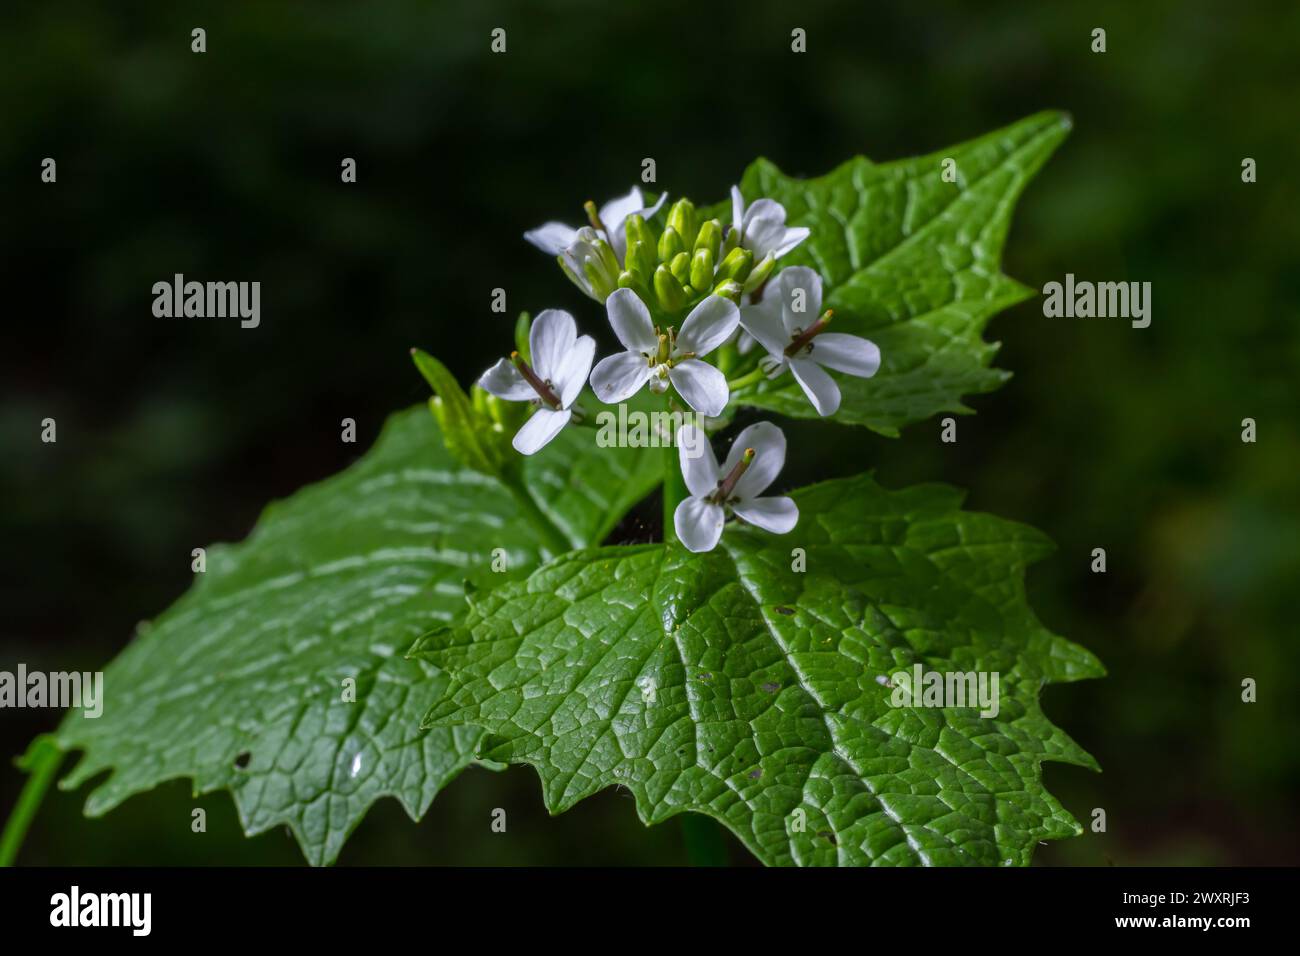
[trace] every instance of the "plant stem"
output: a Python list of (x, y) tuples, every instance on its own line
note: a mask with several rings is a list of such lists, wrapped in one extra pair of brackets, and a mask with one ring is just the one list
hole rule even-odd
[(38, 738), (25, 761), (24, 767), (30, 775), (6, 824), (0, 840), (0, 867), (12, 866), (23, 843), (26, 833), (42, 802), (49, 785), (63, 760), (64, 753), (53, 741), (51, 737)]
[[(663, 472), (663, 541), (668, 544), (676, 544), (678, 540), (675, 530), (675, 513), (678, 506), (689, 495), (680, 466), (679, 450), (674, 443), (664, 447), (662, 460)], [(674, 410), (676, 394), (675, 389), (669, 388), (665, 394), (666, 405), (669, 412)]]
[(665, 543), (676, 543), (678, 539), (675, 530), (674, 518), (677, 506), (689, 495), (680, 469), (679, 452), (676, 446), (670, 445), (663, 448), (663, 539)]
[(750, 372), (736, 379), (728, 381), (727, 384), (729, 391), (737, 391), (758, 383), (762, 381), (766, 374), (761, 367), (754, 369)]
[(566, 536), (546, 515), (516, 477), (503, 477), (502, 481), (509, 490), (525, 516), (541, 535), (544, 545), (554, 558), (571, 550), (573, 546)]

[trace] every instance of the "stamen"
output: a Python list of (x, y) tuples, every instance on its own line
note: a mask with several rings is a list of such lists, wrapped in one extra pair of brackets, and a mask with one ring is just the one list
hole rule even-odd
[(517, 351), (513, 351), (510, 356), (511, 360), (523, 377), (539, 396), (543, 402), (554, 410), (561, 410), (561, 401), (547, 382), (543, 381), (528, 364)]
[(724, 503), (730, 498), (731, 494), (740, 478), (748, 468), (754, 459), (756, 451), (752, 448), (747, 448), (740, 461), (736, 464), (728, 475), (718, 481), (717, 490), (711, 495), (709, 500), (713, 503), (718, 504)]
[(825, 330), (833, 315), (833, 311), (828, 309), (813, 325), (799, 334), (784, 351), (786, 358), (793, 358), (819, 334)]

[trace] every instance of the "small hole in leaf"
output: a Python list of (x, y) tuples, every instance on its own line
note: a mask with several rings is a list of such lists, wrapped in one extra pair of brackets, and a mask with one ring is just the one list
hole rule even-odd
[(763, 772), (761, 768), (756, 768), (748, 774), (749, 778), (752, 779), (757, 780), (761, 778)]
[(249, 764), (251, 758), (251, 754), (245, 750), (237, 756), (234, 761), (234, 765), (236, 769), (245, 769)]
[(789, 616), (795, 614), (794, 609), (784, 606), (777, 606), (776, 609), (777, 612), (783, 615)]
[(773, 682), (766, 682), (761, 685), (762, 690), (768, 693), (774, 693), (780, 689), (780, 685)]
[(832, 845), (837, 845), (838, 843), (836, 836), (832, 831), (824, 830), (822, 831), (818, 831), (817, 836), (827, 839)]

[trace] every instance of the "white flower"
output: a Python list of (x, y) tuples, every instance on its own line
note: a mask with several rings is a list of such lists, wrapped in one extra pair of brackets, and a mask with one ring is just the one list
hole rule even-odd
[(740, 246), (753, 252), (757, 269), (764, 259), (770, 256), (774, 259), (779, 258), (793, 249), (811, 234), (807, 227), (789, 227), (785, 226), (786, 214), (785, 207), (771, 198), (760, 198), (746, 210), (740, 190), (734, 185), (731, 190), (733, 216), (733, 229), (738, 232)]
[(671, 384), (692, 408), (708, 417), (717, 417), (725, 409), (729, 396), (725, 375), (700, 359), (723, 343), (738, 326), (739, 310), (731, 300), (715, 295), (707, 295), (686, 317), (678, 334), (671, 328), (661, 332), (654, 327), (649, 310), (632, 289), (620, 288), (608, 297), (606, 305), (611, 327), (627, 351), (607, 357), (597, 364), (591, 375), (591, 385), (598, 399), (609, 404), (626, 401), (648, 382), (652, 392), (661, 393)]
[(785, 437), (779, 428), (768, 422), (759, 422), (744, 429), (734, 441), (724, 464), (720, 469), (704, 431), (694, 424), (682, 425), (677, 434), (680, 463), (685, 483), (691, 495), (679, 504), (674, 514), (674, 524), (678, 539), (692, 552), (712, 551), (720, 539), (728, 511), (758, 527), (775, 534), (785, 534), (794, 528), (799, 518), (797, 505), (788, 497), (757, 497), (772, 483), (783, 467), (786, 451)]
[[(598, 218), (604, 228), (601, 235), (611, 246), (620, 263), (624, 258), (626, 239), (623, 224), (628, 216), (639, 213), (647, 220), (657, 213), (667, 198), (667, 192), (663, 193), (653, 207), (646, 208), (640, 188), (635, 186), (624, 196), (614, 198), (600, 207)], [(552, 255), (562, 255), (579, 237), (580, 229), (552, 221), (524, 234), (524, 238), (539, 249)]]
[(575, 320), (567, 311), (550, 309), (540, 313), (532, 324), (529, 333), (529, 344), (533, 366), (529, 366), (517, 353), (512, 353), (512, 359), (501, 359), (478, 379), (478, 385), (492, 394), (509, 401), (530, 401), (538, 407), (514, 436), (512, 444), (521, 454), (530, 455), (540, 450), (569, 422), (573, 414), (572, 407), (586, 380), (594, 358), (596, 343), (590, 336), (577, 336)]
[(839, 387), (822, 366), (851, 375), (867, 378), (877, 373), (881, 359), (878, 347), (868, 340), (854, 335), (823, 332), (830, 319), (830, 311), (818, 318), (822, 299), (822, 281), (818, 273), (808, 267), (791, 267), (784, 270), (768, 283), (760, 303), (741, 308), (741, 324), (770, 354), (762, 362), (770, 377), (777, 377), (787, 366), (821, 417), (837, 412), (841, 398)]

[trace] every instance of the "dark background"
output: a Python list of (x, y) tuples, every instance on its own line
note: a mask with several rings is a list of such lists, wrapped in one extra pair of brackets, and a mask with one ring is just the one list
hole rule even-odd
[[(1047, 626), (1093, 649), (1111, 669), (1108, 679), (1046, 689), (1044, 710), (1098, 758), (1105, 773), (1047, 764), (1046, 784), (1082, 822), (1104, 807), (1109, 831), (1040, 847), (1038, 863), (1104, 864), (1297, 863), (1297, 587), (1300, 571), (1296, 371), (1300, 363), (1297, 196), (1300, 6), (1232, 3), (672, 2), (87, 3), (8, 4), (0, 15), (0, 257), (6, 274), (0, 421), (0, 668), (97, 669), (188, 586), (191, 547), (246, 536), (264, 503), (347, 466), (373, 439), (386, 414), (428, 394), (406, 353), (415, 344), (435, 352), (467, 381), (506, 348), (515, 312), (561, 305), (594, 330), (601, 316), (520, 233), (548, 219), (581, 220), (580, 202), (624, 192), (654, 156), (661, 188), (712, 203), (760, 153), (793, 174), (818, 175), (859, 151), (879, 161), (940, 149), (1047, 107), (1071, 110), (1076, 129), (1022, 198), (1007, 245), (1006, 272), (1036, 288), (1071, 271), (1083, 279), (1153, 283), (1153, 325), (1138, 331), (1121, 320), (1046, 319), (1032, 300), (993, 321), (1010, 384), (972, 401), (955, 446), (940, 444), (938, 421), (913, 426), (897, 441), (827, 423), (791, 429), (790, 484), (873, 468), (888, 487), (939, 479), (970, 489), (969, 506), (1038, 526), (1061, 548), (1029, 573), (1030, 600)], [(643, 829), (629, 797), (607, 792), (555, 820), (546, 817), (532, 770), (472, 771), (452, 784), (417, 827), (389, 800), (374, 808), (344, 851), (340, 863), (677, 863), (685, 859), (677, 823)], [(30, 863), (301, 862), (286, 832), (242, 839), (228, 793), (208, 795), (209, 833), (191, 834), (189, 783), (180, 780), (88, 822), (80, 794), (50, 793), (19, 860)], [(262, 280), (262, 324), (153, 318), (151, 285), (178, 272), (204, 279)], [(0, 748), (17, 754), (57, 713), (0, 711)], [(22, 777), (6, 764), (0, 774), (0, 814), (14, 802)], [(487, 807), (508, 808), (509, 835), (491, 835)], [(495, 286), (508, 289), (510, 315), (488, 311)], [(507, 28), (508, 54), (489, 55), (489, 32)], [(58, 184), (38, 182), (42, 157), (58, 159)], [(339, 443), (341, 418), (358, 420), (358, 445)], [(357, 158), (359, 183), (339, 183), (342, 157)], [(1092, 548), (1107, 548), (1109, 572), (1089, 573)], [(44, 417), (58, 419), (58, 445), (39, 442)], [(208, 53), (190, 53), (192, 27), (208, 30)], [(1240, 702), (1242, 678), (1259, 681), (1259, 703)], [(789, 52), (794, 26), (808, 31), (808, 53)], [(1108, 53), (1090, 52), (1092, 28), (1107, 29)], [(1258, 443), (1239, 441), (1245, 416), (1258, 421)], [(1258, 183), (1240, 182), (1245, 156), (1258, 160)]]

